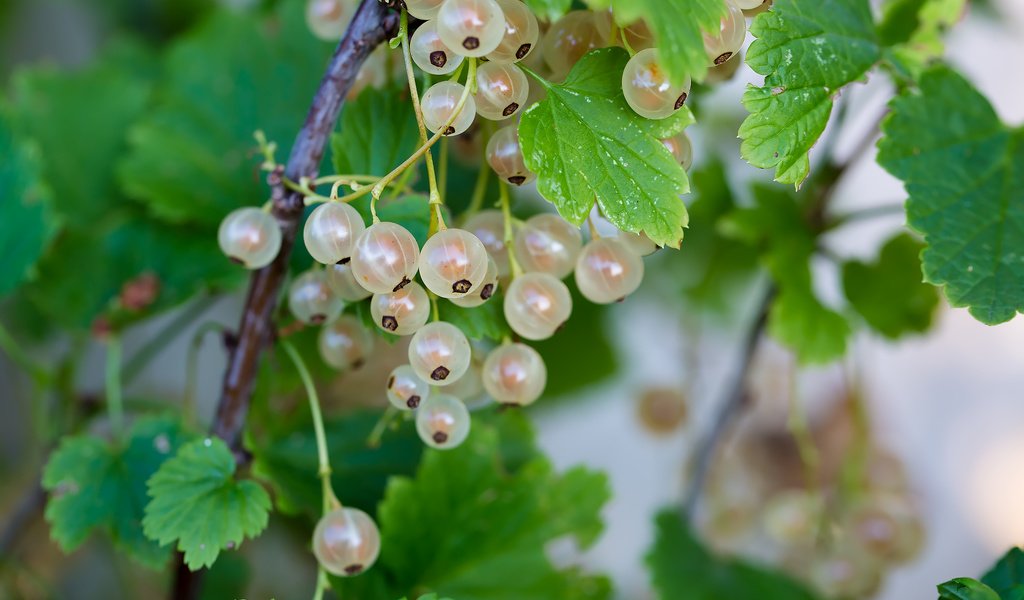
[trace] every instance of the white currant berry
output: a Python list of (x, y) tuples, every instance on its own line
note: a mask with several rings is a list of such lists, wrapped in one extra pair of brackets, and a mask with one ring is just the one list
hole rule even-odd
[(516, 186), (521, 186), (536, 179), (536, 175), (527, 169), (519, 141), (518, 125), (510, 125), (498, 130), (493, 134), (486, 147), (486, 155), (488, 163), (500, 178)]
[(357, 240), (351, 261), (353, 273), (358, 284), (365, 289), (374, 293), (387, 293), (396, 291), (411, 283), (418, 269), (419, 247), (413, 235), (403, 227), (395, 223), (381, 222), (369, 227)]
[[(705, 85), (712, 86), (733, 79), (740, 68), (743, 64), (742, 58), (733, 58), (719, 65), (711, 65), (708, 70), (704, 83)], [(737, 53), (736, 57), (742, 57), (741, 53)]]
[(459, 298), (467, 295), (482, 285), (487, 271), (487, 252), (482, 242), (470, 232), (460, 229), (446, 229), (435, 234), (427, 240), (420, 252), (419, 265), (420, 276), (427, 288), (436, 295), (445, 298)]
[(320, 269), (312, 269), (297, 276), (289, 288), (289, 307), (293, 315), (300, 321), (311, 324), (321, 324), (335, 319), (341, 312), (344, 306), (343, 302), (331, 289), (327, 284), (326, 273)]
[(321, 566), (327, 571), (335, 575), (344, 577), (358, 575), (371, 567), (378, 558), (381, 542), (379, 530), (371, 517), (361, 510), (346, 507), (334, 510), (324, 515), (317, 524), (313, 536), (313, 552)]
[(421, 286), (415, 282), (411, 282), (396, 292), (390, 292), (386, 294), (375, 294), (371, 302), (371, 312), (375, 325), (382, 330), (400, 336), (411, 335), (424, 326), (429, 319), (431, 307), (429, 298)]
[(219, 246), (225, 255), (249, 269), (258, 269), (266, 266), (272, 262), (280, 250), (282, 238), (280, 227), (272, 215), (258, 208), (247, 207), (234, 210), (226, 216), (219, 226), (218, 235)]
[(775, 495), (764, 505), (761, 515), (763, 527), (770, 538), (782, 544), (789, 545), (805, 544), (814, 540), (821, 519), (823, 506), (820, 500), (810, 492), (802, 490), (787, 490)]
[(637, 52), (654, 46), (656, 41), (654, 35), (645, 21), (639, 20), (625, 26), (615, 26), (613, 13), (609, 10), (594, 13), (595, 25), (602, 38), (621, 46), (621, 39), (617, 37), (613, 38), (613, 30), (617, 30), (619, 36), (624, 36), (630, 47)]
[(496, 0), (504, 15), (504, 31), (502, 39), (496, 49), (486, 55), (489, 61), (500, 64), (517, 62), (526, 58), (535, 48), (539, 39), (539, 25), (536, 17), (527, 5), (520, 0)]
[(445, 393), (455, 397), (462, 401), (467, 407), (472, 408), (487, 399), (481, 377), (481, 365), (476, 361), (474, 356), (466, 373), (455, 382), (445, 388)]
[(499, 281), (498, 269), (496, 263), (492, 257), (487, 256), (488, 266), (482, 284), (475, 289), (469, 294), (460, 298), (452, 298), (451, 302), (459, 307), (472, 308), (482, 305), (491, 298), (498, 289)]
[(471, 57), (482, 57), (494, 51), (501, 42), (505, 32), (505, 20), (501, 8), (495, 0), (446, 0), (442, 5), (436, 17), (438, 33), (448, 46), (464, 56)]
[(719, 31), (703, 32), (704, 47), (709, 60), (715, 65), (722, 65), (740, 51), (746, 35), (746, 21), (742, 10), (730, 2), (726, 1), (727, 14), (721, 21)]
[(373, 293), (360, 286), (356, 280), (352, 270), (351, 261), (342, 264), (338, 264), (327, 266), (325, 270), (328, 285), (342, 300), (352, 303), (361, 301), (371, 296)]
[(528, 219), (516, 234), (514, 249), (517, 260), (526, 272), (545, 272), (561, 280), (573, 271), (578, 255), (582, 248), (582, 236), (578, 228), (572, 225), (556, 214), (540, 214)]
[(599, 238), (588, 243), (583, 249), (578, 259), (575, 272), (575, 279), (581, 294), (590, 301), (599, 304), (605, 304), (619, 301), (636, 291), (643, 279), (644, 263), (640, 256), (627, 248), (622, 242), (614, 238)]
[[(434, 85), (425, 92), (421, 101), (421, 105), (425, 127), (435, 133), (443, 129), (444, 135), (449, 136), (459, 135), (467, 130), (472, 124), (476, 115), (476, 107), (474, 99), (470, 94), (461, 110), (457, 113), (458, 104), (465, 91), (465, 87), (461, 84), (450, 81), (443, 81)], [(457, 115), (453, 121), (449, 124), (453, 114)]]
[(526, 75), (520, 68), (513, 64), (501, 64), (488, 62), (480, 66), (477, 71), (477, 90), (475, 97), (477, 111), (480, 116), (492, 120), (503, 120), (517, 114), (525, 106), (529, 92), (529, 83)]
[(689, 170), (693, 162), (693, 150), (692, 143), (689, 137), (684, 131), (672, 137), (668, 138), (662, 140), (663, 145), (671, 152), (673, 156), (680, 164), (684, 170)]
[(680, 86), (672, 84), (667, 73), (659, 61), (659, 54), (657, 48), (650, 48), (637, 53), (631, 58), (624, 69), (622, 77), (622, 87), (625, 98), (630, 107), (639, 115), (649, 119), (663, 119), (678, 111), (684, 104), (688, 96), (691, 84), (689, 76), (686, 77), (684, 84)]
[(421, 440), (429, 446), (439, 449), (450, 449), (458, 446), (464, 442), (470, 431), (471, 418), (468, 410), (462, 401), (448, 394), (432, 394), (419, 407), (416, 414), (416, 429)]
[(329, 202), (320, 205), (312, 211), (304, 226), (303, 239), (307, 250), (316, 261), (328, 265), (348, 262), (357, 238), (365, 231), (365, 224), (360, 214), (349, 204), (337, 202)]
[(410, 42), (410, 51), (413, 61), (425, 72), (435, 75), (443, 75), (452, 73), (463, 63), (464, 57), (456, 53), (442, 41), (437, 32), (436, 21), (427, 21), (420, 26), (412, 36)]
[(489, 354), (482, 369), (483, 384), (488, 393), (499, 403), (511, 405), (527, 406), (535, 402), (541, 395), (546, 385), (547, 375), (545, 363), (539, 353), (531, 347), (520, 343), (501, 345)]
[(365, 328), (359, 320), (350, 315), (344, 315), (325, 325), (321, 330), (318, 337), (318, 347), (321, 357), (326, 364), (338, 370), (358, 369), (366, 362), (373, 350), (375, 342), (373, 334)]
[(453, 325), (443, 322), (433, 322), (422, 327), (414, 334), (408, 349), (409, 363), (420, 378), (432, 385), (445, 386), (455, 382), (467, 371), (471, 357), (471, 350), (468, 340), (463, 332)]
[(405, 5), (409, 14), (421, 20), (428, 21), (435, 18), (445, 0), (404, 0)]
[(629, 232), (620, 232), (617, 238), (624, 246), (634, 253), (640, 256), (646, 256), (652, 254), (660, 248), (657, 244), (650, 240), (648, 236), (642, 232), (638, 234)]
[(542, 340), (551, 337), (568, 319), (572, 310), (572, 297), (566, 285), (554, 276), (546, 273), (527, 273), (513, 280), (505, 296), (503, 308), (505, 317), (511, 329), (520, 336), (529, 340)]
[(496, 264), (499, 277), (506, 277), (510, 271), (508, 252), (504, 240), (504, 216), (500, 210), (483, 210), (470, 217), (464, 224), (463, 228), (472, 233), (481, 241)]
[(766, 3), (766, 0), (727, 0), (734, 5), (742, 10), (753, 10), (759, 8)]
[(773, 4), (773, 0), (762, 0), (758, 1), (754, 0), (744, 0), (743, 4), (748, 5), (757, 3), (757, 5), (752, 8), (745, 8), (738, 3), (737, 4), (743, 11), (744, 17), (753, 17), (770, 9)]
[(545, 35), (542, 45), (542, 55), (552, 72), (555, 79), (562, 79), (584, 55), (593, 50), (604, 46), (607, 40), (600, 34), (593, 11), (577, 10), (568, 13), (552, 25)]
[(337, 42), (343, 35), (353, 14), (355, 6), (350, 0), (307, 0), (305, 15), (307, 24), (312, 33), (318, 38), (327, 41)]
[(416, 375), (411, 366), (407, 365), (401, 365), (393, 370), (389, 376), (387, 384), (387, 397), (391, 405), (402, 411), (410, 411), (415, 409), (430, 396), (430, 386)]

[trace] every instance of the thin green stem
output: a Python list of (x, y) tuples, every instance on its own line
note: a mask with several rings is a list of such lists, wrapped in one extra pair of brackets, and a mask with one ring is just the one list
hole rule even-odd
[(447, 198), (448, 163), (449, 161), (449, 141), (446, 137), (440, 144), (438, 171), (438, 190), (442, 205), (446, 202)]
[(33, 381), (34, 385), (38, 387), (44, 387), (48, 385), (52, 377), (50, 373), (41, 365), (35, 362), (23, 349), (4, 326), (0, 323), (0, 349), (20, 368), (28, 374)]
[(121, 383), (121, 356), (122, 352), (121, 341), (117, 335), (111, 334), (107, 341), (105, 377), (105, 384), (106, 404), (111, 427), (116, 436), (120, 436), (123, 430), (124, 412)]
[(482, 207), (486, 192), (489, 179), (490, 169), (486, 162), (482, 162), (478, 174), (470, 202), (464, 214), (463, 219), (467, 220), (479, 212)]
[(319, 397), (311, 375), (301, 356), (293, 345), (288, 340), (281, 340), (280, 344), (296, 367), (306, 392), (310, 407), (318, 453), (318, 473), (322, 483), (323, 500), (325, 513), (340, 508), (341, 504), (338, 500), (333, 490), (330, 479), (331, 471), (323, 419), (320, 407)]
[(434, 322), (440, 321), (438, 298), (433, 292), (428, 292), (431, 304), (432, 314), (432, 318)]
[(326, 573), (320, 566), (317, 573), (317, 583), (315, 591), (314, 590), (313, 600), (322, 600), (324, 596), (325, 592), (329, 585)]
[(514, 240), (513, 226), (514, 219), (511, 212), (511, 200), (507, 184), (500, 182), (499, 186), (500, 202), (504, 218), (504, 239), (506, 248), (509, 249), (508, 256), (513, 279), (518, 277), (522, 274), (522, 270), (512, 251)]
[(198, 356), (204, 342), (206, 335), (212, 332), (224, 332), (227, 328), (218, 322), (209, 322), (201, 325), (194, 334), (187, 351), (186, 362), (185, 388), (182, 406), (183, 417), (187, 425), (194, 425), (196, 417), (195, 404), (196, 406), (195, 396), (198, 367)]
[(376, 423), (368, 437), (366, 442), (368, 447), (373, 448), (379, 447), (381, 442), (382, 437), (387, 428), (398, 413), (398, 410), (392, 406), (388, 406)]

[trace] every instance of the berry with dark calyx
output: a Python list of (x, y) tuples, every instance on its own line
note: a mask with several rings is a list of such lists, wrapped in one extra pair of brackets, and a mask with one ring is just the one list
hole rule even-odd
[(544, 36), (542, 47), (542, 54), (556, 81), (562, 79), (581, 58), (590, 51), (603, 47), (608, 40), (599, 31), (593, 11), (576, 10), (568, 13), (553, 24)]
[(458, 298), (465, 297), (482, 285), (487, 272), (488, 258), (486, 249), (481, 241), (470, 232), (460, 229), (445, 229), (430, 237), (421, 249), (419, 261), (419, 274), (427, 288), (441, 298)]
[(389, 376), (387, 384), (387, 397), (391, 405), (402, 411), (411, 411), (416, 409), (430, 396), (430, 386), (416, 375), (410, 365), (401, 365), (393, 370)]
[(321, 357), (327, 365), (339, 370), (357, 369), (365, 364), (373, 350), (375, 342), (374, 337), (362, 324), (359, 320), (350, 315), (344, 315), (321, 328), (318, 339), (318, 347)]
[(471, 419), (468, 409), (462, 401), (448, 394), (433, 394), (421, 403), (416, 413), (416, 427), (418, 435), (424, 443), (431, 447), (439, 449), (449, 449), (457, 447), (464, 442), (470, 431)]
[[(444, 136), (450, 136), (459, 135), (467, 130), (474, 121), (476, 114), (476, 105), (472, 96), (467, 97), (465, 104), (456, 114), (458, 104), (465, 90), (464, 86), (458, 83), (450, 81), (443, 81), (434, 85), (425, 92), (421, 100), (424, 123), (428, 130), (436, 133), (444, 127)], [(449, 124), (453, 114), (458, 116)]]
[(438, 33), (447, 46), (466, 57), (482, 57), (494, 51), (502, 41), (505, 31), (505, 19), (502, 11), (496, 0), (446, 0), (441, 6), (436, 18)]
[(371, 226), (357, 239), (351, 262), (352, 271), (357, 283), (365, 289), (373, 293), (388, 293), (396, 291), (412, 282), (418, 269), (419, 246), (414, 236), (403, 227), (395, 223), (381, 222)]
[(313, 536), (313, 552), (322, 568), (335, 576), (346, 577), (357, 575), (369, 569), (376, 561), (380, 551), (381, 542), (379, 530), (371, 517), (361, 510), (346, 507), (334, 510), (324, 515), (317, 524)]
[(489, 354), (483, 366), (482, 377), (485, 389), (497, 402), (508, 405), (528, 406), (537, 400), (545, 388), (547, 377), (546, 367), (541, 356), (532, 347), (519, 343), (501, 345)]
[(495, 261), (499, 277), (506, 277), (510, 271), (508, 251), (504, 241), (504, 216), (500, 210), (483, 210), (470, 217), (463, 225), (463, 229), (472, 233), (482, 242), (491, 258)]
[(649, 119), (664, 119), (682, 108), (690, 91), (690, 78), (686, 78), (682, 85), (674, 85), (662, 65), (656, 48), (649, 48), (638, 53), (631, 58), (624, 69), (622, 77), (622, 87), (625, 98), (630, 107), (639, 115)]
[(485, 57), (490, 61), (499, 64), (513, 63), (523, 60), (534, 51), (539, 40), (539, 25), (536, 17), (527, 5), (520, 0), (496, 0), (503, 13), (505, 24), (504, 34), (498, 46)]
[(218, 242), (223, 253), (231, 259), (249, 269), (259, 269), (271, 263), (280, 251), (282, 238), (280, 227), (272, 215), (260, 209), (252, 207), (244, 207), (231, 212), (221, 222), (218, 233)]
[(420, 26), (412, 36), (410, 40), (410, 52), (413, 60), (419, 68), (428, 73), (435, 75), (445, 75), (453, 72), (464, 62), (464, 57), (456, 53), (442, 41), (437, 32), (436, 21), (427, 21)]
[(710, 63), (714, 65), (721, 65), (729, 60), (739, 52), (743, 44), (746, 34), (746, 21), (742, 10), (728, 0), (722, 0), (727, 5), (727, 14), (721, 21), (719, 30), (710, 32), (703, 32), (704, 47)]
[(520, 336), (529, 340), (542, 340), (551, 337), (568, 319), (572, 311), (572, 297), (566, 285), (554, 276), (546, 273), (527, 273), (514, 279), (505, 295), (503, 308), (505, 317), (511, 329)]
[(496, 263), (492, 257), (488, 256), (488, 268), (484, 277), (482, 284), (471, 293), (461, 298), (452, 298), (451, 302), (458, 306), (468, 308), (473, 308), (481, 305), (488, 301), (497, 291), (499, 283), (499, 277)]
[(529, 92), (529, 83), (526, 75), (520, 68), (513, 64), (489, 63), (482, 64), (477, 71), (477, 89), (475, 97), (477, 111), (480, 116), (492, 120), (504, 120), (520, 112), (526, 103)]
[(486, 148), (487, 161), (498, 176), (505, 181), (517, 186), (521, 186), (536, 179), (536, 175), (526, 168), (519, 140), (517, 125), (510, 125), (496, 131), (490, 139)]
[(344, 303), (331, 289), (327, 284), (326, 275), (322, 269), (312, 269), (296, 277), (289, 288), (288, 301), (291, 312), (299, 320), (308, 324), (319, 325), (333, 320), (338, 317), (344, 307)]
[(619, 301), (636, 291), (643, 279), (644, 265), (642, 258), (616, 238), (600, 238), (591, 241), (583, 249), (578, 259), (575, 272), (575, 279), (581, 294), (590, 301), (599, 304), (606, 304)]
[(386, 332), (401, 336), (411, 335), (425, 325), (429, 318), (431, 309), (429, 296), (417, 282), (411, 282), (400, 290), (386, 294), (375, 294), (371, 302), (371, 315), (376, 326)]
[(422, 327), (414, 334), (408, 349), (409, 363), (418, 377), (429, 384), (437, 386), (446, 386), (458, 380), (467, 371), (471, 357), (471, 350), (467, 337), (456, 327), (446, 322), (433, 322)]
[(307, 250), (316, 261), (326, 265), (346, 263), (350, 260), (356, 239), (365, 231), (365, 224), (360, 214), (350, 205), (338, 202), (329, 202), (320, 205), (311, 213), (304, 226), (303, 239)]
[(514, 250), (519, 263), (526, 272), (546, 272), (560, 279), (571, 273), (575, 266), (578, 255), (582, 248), (582, 236), (578, 228), (572, 225), (556, 214), (540, 214), (529, 218), (516, 234)]
[(371, 296), (373, 293), (360, 286), (356, 280), (351, 267), (351, 259), (349, 262), (327, 266), (325, 270), (328, 286), (343, 300), (347, 302), (358, 302)]

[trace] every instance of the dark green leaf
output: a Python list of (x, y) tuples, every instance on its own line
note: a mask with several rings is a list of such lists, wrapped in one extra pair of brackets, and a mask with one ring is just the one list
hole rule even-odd
[(503, 294), (497, 293), (480, 307), (470, 308), (464, 308), (444, 300), (439, 300), (439, 313), (442, 320), (457, 326), (468, 338), (476, 340), (485, 339), (500, 341), (506, 336), (510, 335), (510, 331), (504, 318), (503, 307)]
[(1011, 549), (981, 578), (982, 582), (997, 591), (1001, 596), (1005, 596), (1024, 584), (1024, 551), (1016, 547)]
[(988, 586), (976, 580), (968, 578), (957, 578), (939, 585), (938, 590), (940, 600), (1000, 600), (1000, 596)]
[(379, 90), (367, 87), (354, 101), (345, 104), (339, 119), (339, 132), (332, 136), (331, 145), (335, 170), (340, 174), (384, 176), (415, 151), (419, 145), (419, 133), (407, 88)]

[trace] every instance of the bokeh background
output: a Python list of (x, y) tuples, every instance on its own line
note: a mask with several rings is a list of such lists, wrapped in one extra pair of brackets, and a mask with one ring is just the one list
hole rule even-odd
[[(800, 400), (824, 437), (837, 386), (852, 372), (869, 406), (874, 436), (904, 462), (927, 529), (927, 545), (917, 560), (892, 572), (877, 597), (883, 600), (930, 598), (936, 582), (981, 572), (1009, 546), (1024, 543), (1024, 321), (989, 327), (943, 305), (929, 334), (893, 343), (864, 332), (857, 334), (847, 365), (802, 371)], [(641, 558), (653, 539), (652, 513), (682, 498), (688, 457), (697, 438), (705, 431), (732, 373), (750, 302), (738, 291), (736, 316), (724, 321), (687, 313), (666, 299), (665, 284), (655, 279), (670, 269), (653, 270), (641, 293), (604, 314), (615, 359), (600, 365), (580, 364), (576, 368), (609, 370), (601, 382), (547, 401), (530, 414), (538, 427), (540, 444), (560, 469), (582, 463), (608, 472), (615, 495), (605, 510), (606, 529), (598, 544), (579, 558), (586, 566), (612, 574), (620, 598), (641, 600), (651, 594)], [(1, 0), (0, 5), (0, 80), (6, 88), (13, 72), (43, 62), (71, 70), (88, 64), (108, 39), (126, 32), (156, 46), (188, 28), (216, 3), (202, 0)], [(1024, 123), (1024, 0), (997, 0), (975, 5), (948, 37), (948, 58), (990, 98), (1005, 123)], [(48, 542), (46, 526), (37, 520), (18, 544), (27, 565), (51, 578), (46, 584), (60, 598), (152, 597), (163, 586), (96, 539), (68, 558)], [(28, 379), (0, 354), (0, 515), (12, 514), (40, 459), (29, 448)], [(250, 598), (303, 598), (314, 571), (297, 547), (290, 535), (273, 527), (245, 548), (251, 567)], [(763, 178), (739, 161), (732, 132), (744, 115), (737, 99), (755, 75), (745, 66), (734, 80), (718, 87), (701, 103), (708, 108), (694, 134), (698, 166), (705, 148), (715, 148), (730, 160), (735, 178)], [(174, 398), (180, 396), (191, 329), (187, 328), (132, 382), (128, 395)], [(902, 186), (865, 155), (839, 191), (834, 211), (903, 201)], [(381, 378), (405, 354), (401, 348), (381, 346), (372, 367), (329, 383), (326, 398), (331, 405), (382, 405)], [(828, 238), (828, 247), (838, 256), (873, 259), (881, 242), (902, 226), (903, 217), (896, 213), (849, 227)], [(776, 423), (781, 416), (771, 391), (787, 377), (790, 359), (782, 349), (763, 343), (755, 375), (764, 393), (736, 432), (753, 423)], [(643, 417), (642, 396), (660, 386), (685, 392), (685, 413), (677, 425), (656, 427)], [(225, 360), (221, 349), (211, 341), (200, 350), (199, 393), (201, 416), (211, 418)], [(852, 107), (867, 120), (892, 92), (881, 78), (852, 88)], [(241, 307), (240, 295), (202, 301), (203, 319), (235, 324)], [(102, 350), (91, 348), (75, 385), (82, 390), (102, 389)], [(180, 313), (175, 311), (128, 332), (125, 345), (128, 356)], [(831, 263), (822, 262), (816, 272), (823, 296), (835, 295), (837, 276)], [(40, 356), (57, 356), (62, 341), (32, 349)], [(839, 140), (838, 153), (848, 151), (857, 131)], [(566, 546), (552, 551), (569, 561), (575, 550)], [(224, 4), (245, 10), (248, 0), (223, 0)], [(758, 548), (741, 546), (733, 549), (758, 557)], [(662, 252), (655, 260), (672, 261), (671, 252)], [(82, 105), (80, 118), (89, 119), (90, 107)]]

